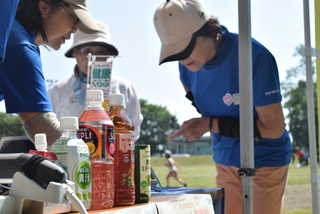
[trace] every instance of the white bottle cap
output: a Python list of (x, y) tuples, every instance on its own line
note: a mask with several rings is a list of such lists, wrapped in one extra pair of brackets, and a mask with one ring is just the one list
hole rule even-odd
[(78, 121), (78, 117), (61, 117), (60, 120), (60, 130), (64, 130), (69, 129), (75, 130), (79, 129)]
[(124, 99), (124, 95), (122, 94), (109, 94), (109, 105), (112, 106), (123, 106), (124, 108), (125, 104)]
[(102, 90), (87, 90), (86, 95), (86, 100), (88, 103), (92, 101), (102, 102), (104, 101), (104, 97), (103, 92)]
[(47, 151), (47, 143), (46, 134), (42, 133), (37, 133), (39, 134), (35, 134), (35, 147), (37, 151)]

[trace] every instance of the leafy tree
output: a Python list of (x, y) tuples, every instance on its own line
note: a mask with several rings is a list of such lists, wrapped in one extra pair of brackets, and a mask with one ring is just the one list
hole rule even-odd
[(161, 145), (163, 146), (167, 144), (167, 137), (177, 129), (180, 127), (175, 116), (171, 115), (169, 111), (164, 107), (150, 104), (146, 101), (148, 100), (140, 99), (141, 111), (144, 118), (141, 127), (141, 131), (139, 141), (138, 139), (137, 144), (149, 144), (151, 148), (151, 154), (155, 154), (155, 153), (159, 152), (158, 146)]
[[(307, 102), (306, 91), (306, 83), (305, 78), (306, 74), (305, 69), (305, 58), (303, 54), (304, 46), (300, 45), (296, 47), (296, 53), (292, 56), (297, 56), (301, 57), (301, 59), (298, 66), (290, 69), (287, 72), (286, 80), (281, 83), (284, 94), (285, 101), (284, 106), (289, 112), (286, 116), (289, 120), (289, 130), (292, 136), (292, 146), (295, 147), (305, 148), (309, 148), (308, 122)], [(314, 91), (315, 121), (316, 121), (315, 128), (316, 132), (316, 136), (318, 136), (318, 121), (317, 123), (318, 114), (316, 90), (316, 83), (313, 84)], [(312, 72), (315, 73), (314, 61), (312, 67)], [(315, 138), (318, 139), (318, 137)]]
[(21, 122), (18, 116), (13, 114), (8, 114), (1, 112), (0, 113), (0, 139), (1, 137), (12, 136), (25, 136), (25, 133)]

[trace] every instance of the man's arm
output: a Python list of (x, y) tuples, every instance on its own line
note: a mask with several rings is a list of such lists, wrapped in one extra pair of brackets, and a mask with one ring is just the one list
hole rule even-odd
[(19, 118), (23, 125), (25, 131), (30, 140), (34, 142), (34, 138), (35, 134), (41, 133), (45, 133), (46, 134), (48, 146), (51, 146), (61, 135), (60, 128), (60, 124), (58, 120), (57, 119), (55, 114), (51, 112), (33, 112), (31, 113), (18, 113)]
[(257, 127), (259, 131), (262, 138), (268, 138), (275, 139), (279, 138), (283, 135), (285, 127), (283, 111), (282, 110), (282, 106), (280, 102), (260, 107), (255, 107), (256, 110), (258, 114)]

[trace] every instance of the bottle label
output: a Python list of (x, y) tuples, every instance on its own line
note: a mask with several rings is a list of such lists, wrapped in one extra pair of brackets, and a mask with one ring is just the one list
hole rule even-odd
[(61, 138), (56, 141), (55, 142), (51, 147), (51, 151), (55, 153), (57, 156), (61, 164), (68, 174), (68, 150), (67, 145), (68, 141), (72, 139), (73, 138)]
[[(73, 169), (73, 173), (72, 174), (74, 183), (75, 181), (76, 193), (77, 197), (80, 199), (86, 208), (87, 209), (89, 209), (91, 204), (92, 197), (91, 188), (91, 181), (92, 183), (91, 176), (91, 164), (89, 160), (85, 158), (81, 158), (79, 162), (77, 163)], [(80, 155), (81, 157), (81, 152)]]
[(55, 163), (59, 160), (58, 159), (55, 153), (51, 152), (43, 151), (31, 150), (30, 149), (29, 154), (35, 155), (33, 154), (38, 154), (42, 156), (47, 158), (50, 162)]
[(114, 157), (114, 140), (113, 136), (114, 126), (109, 124), (103, 124), (102, 121), (79, 121), (78, 137), (81, 139), (86, 143), (88, 147), (90, 152), (90, 156), (91, 160), (104, 160), (109, 159), (114, 160), (113, 155)]
[(150, 201), (151, 191), (151, 173), (150, 152), (150, 145), (145, 145), (139, 144), (141, 145), (135, 145), (135, 159), (137, 168), (135, 178), (136, 176), (136, 203), (146, 203)]
[(86, 209), (90, 208), (92, 196), (91, 189), (91, 181), (92, 183), (91, 174), (91, 170), (90, 155), (88, 147), (81, 139), (77, 139), (66, 137), (62, 137), (56, 141), (51, 147), (51, 151), (55, 153), (63, 166), (66, 170), (68, 174), (69, 179), (75, 183), (75, 192), (77, 196), (84, 205)]
[(132, 133), (116, 133), (114, 134), (115, 138), (115, 144), (117, 147), (115, 157), (115, 161), (117, 169), (116, 174), (117, 174), (116, 181), (116, 186), (123, 189), (123, 188), (130, 189), (134, 188), (135, 185), (134, 180), (134, 146), (133, 137)]

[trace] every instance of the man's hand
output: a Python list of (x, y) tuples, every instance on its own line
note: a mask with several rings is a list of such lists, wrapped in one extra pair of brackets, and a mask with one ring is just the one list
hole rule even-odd
[(193, 141), (198, 140), (201, 136), (202, 138), (203, 134), (209, 131), (208, 126), (210, 118), (208, 117), (202, 117), (198, 118), (193, 118), (189, 120), (184, 122), (178, 131), (177, 131), (168, 137), (168, 140), (171, 140), (179, 136), (181, 136), (185, 139), (189, 141)]

